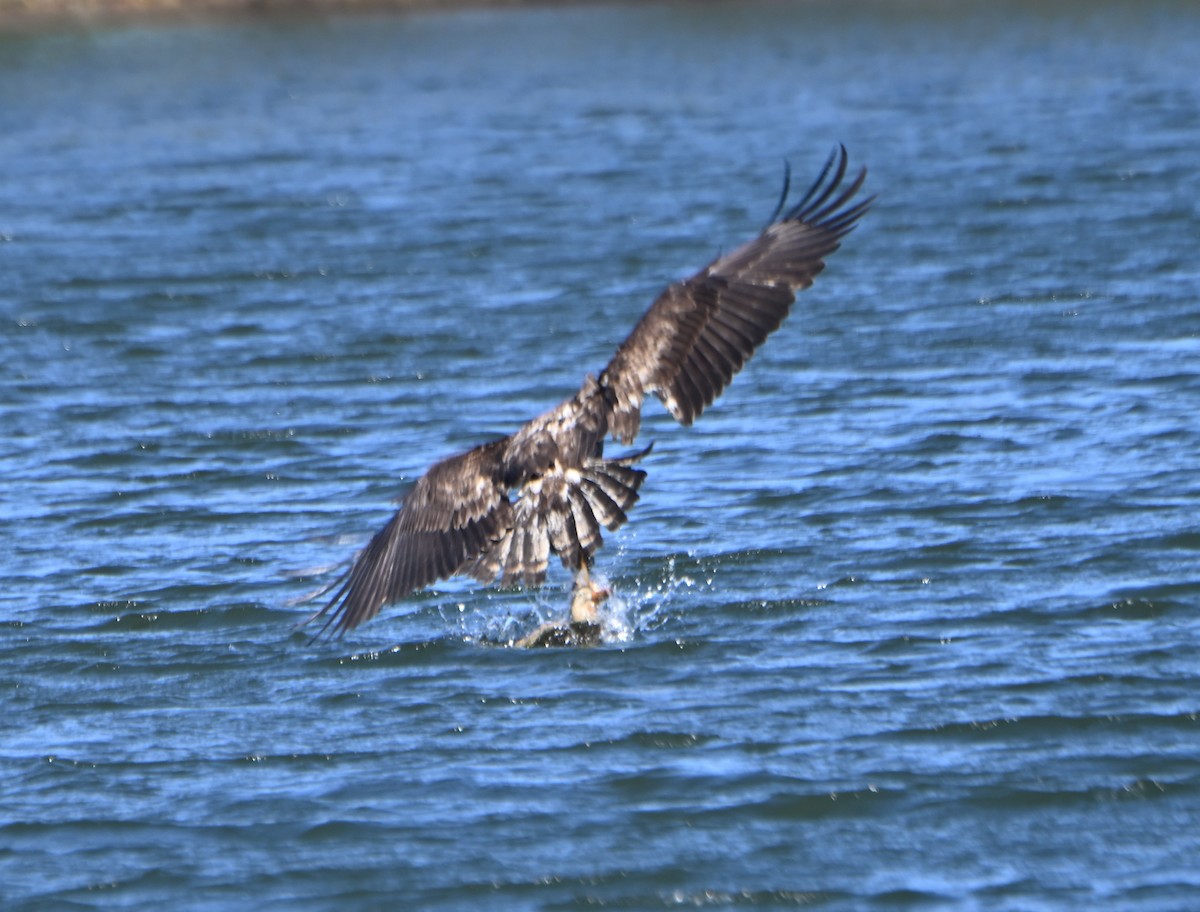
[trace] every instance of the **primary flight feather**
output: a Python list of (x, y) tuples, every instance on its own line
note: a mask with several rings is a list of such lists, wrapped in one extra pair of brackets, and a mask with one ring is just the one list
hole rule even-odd
[(333, 597), (308, 620), (328, 616), (319, 632), (340, 635), (375, 616), (381, 608), (441, 579), (461, 574), (507, 586), (538, 586), (544, 581), (552, 552), (575, 574), (572, 621), (587, 621), (593, 605), (607, 594), (590, 582), (589, 572), (603, 529), (616, 530), (625, 520), (647, 473), (634, 466), (650, 449), (611, 459), (603, 454), (607, 436), (629, 445), (637, 437), (644, 398), (654, 393), (681, 425), (689, 425), (714, 401), (760, 345), (783, 322), (798, 291), (807, 288), (874, 200), (854, 200), (866, 179), (865, 167), (847, 182), (847, 153), (839, 146), (801, 201), (785, 211), (787, 182), (772, 221), (756, 238), (720, 257), (692, 277), (666, 287), (597, 377), (589, 374), (576, 394), (507, 437), (437, 462), (415, 484), (397, 512), (356, 557), (345, 575), (332, 585)]

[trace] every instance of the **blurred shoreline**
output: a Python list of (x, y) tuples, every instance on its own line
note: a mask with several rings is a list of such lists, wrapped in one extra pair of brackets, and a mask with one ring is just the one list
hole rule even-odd
[(53, 30), (62, 27), (99, 27), (134, 22), (155, 22), (164, 23), (232, 19), (315, 16), (356, 12), (421, 11), (523, 7), (538, 5), (556, 6), (592, 4), (603, 0), (0, 0), (0, 32)]

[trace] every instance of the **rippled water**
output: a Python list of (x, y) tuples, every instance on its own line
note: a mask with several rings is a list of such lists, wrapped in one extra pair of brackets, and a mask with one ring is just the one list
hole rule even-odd
[[(0, 898), (9, 909), (792, 907), (1184, 909), (1200, 902), (1199, 486), (1199, 13), (1191, 4), (703, 4), (130, 28), (0, 37), (0, 540), (5, 570), (0, 605)], [(694, 429), (680, 429), (652, 406), (650, 475), (630, 524), (599, 555), (616, 592), (613, 642), (592, 651), (500, 649), (484, 645), (565, 607), (565, 578), (534, 595), (448, 584), (394, 608), (341, 643), (306, 645), (300, 603), (389, 516), (392, 498), (433, 460), (513, 427), (568, 394), (605, 360), (661, 286), (752, 234), (772, 210), (785, 157), (805, 177), (840, 140), (870, 172), (879, 203), (777, 335)]]

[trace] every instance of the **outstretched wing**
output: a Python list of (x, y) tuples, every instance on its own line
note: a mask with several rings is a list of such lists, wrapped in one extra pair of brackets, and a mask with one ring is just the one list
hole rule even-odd
[[(777, 329), (788, 313), (797, 291), (807, 288), (824, 266), (824, 258), (840, 247), (840, 239), (852, 230), (875, 198), (852, 201), (866, 179), (865, 168), (846, 186), (847, 156), (844, 146), (837, 149), (802, 200), (769, 224), (757, 238), (720, 257), (695, 276), (669, 286), (651, 306), (598, 379), (611, 396), (610, 432), (618, 439), (629, 444), (637, 434), (645, 394), (656, 393), (679, 423), (690, 425), (723, 390), (770, 333)], [(786, 181), (776, 216), (783, 210), (788, 188)]]
[(508, 441), (504, 438), (434, 464), (414, 486), (398, 512), (356, 557), (348, 572), (331, 587), (337, 590), (323, 608), (307, 620), (329, 615), (317, 638), (331, 628), (338, 636), (376, 615), (382, 607), (436, 581), (450, 577), (472, 563), (508, 533), (513, 519), (504, 476), (503, 452)]

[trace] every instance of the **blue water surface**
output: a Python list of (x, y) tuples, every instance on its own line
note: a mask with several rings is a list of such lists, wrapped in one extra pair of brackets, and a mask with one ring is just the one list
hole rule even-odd
[[(0, 904), (6, 909), (490, 909), (656, 908), (1187, 909), (1200, 904), (1200, 524), (1199, 8), (1187, 3), (918, 3), (671, 3), (74, 28), (0, 36), (0, 763)], [(655, 440), (641, 502), (599, 555), (598, 570), (612, 587), (608, 642), (593, 650), (520, 650), (493, 646), (566, 608), (565, 573), (539, 592), (500, 592), (452, 580), (390, 609), (340, 642), (307, 643), (305, 602), (395, 509), (390, 502), (434, 460), (518, 427), (600, 369), (659, 289), (754, 234), (773, 209), (787, 158), (801, 184), (842, 141), (880, 199), (784, 325), (693, 429), (649, 404), (641, 442)]]

